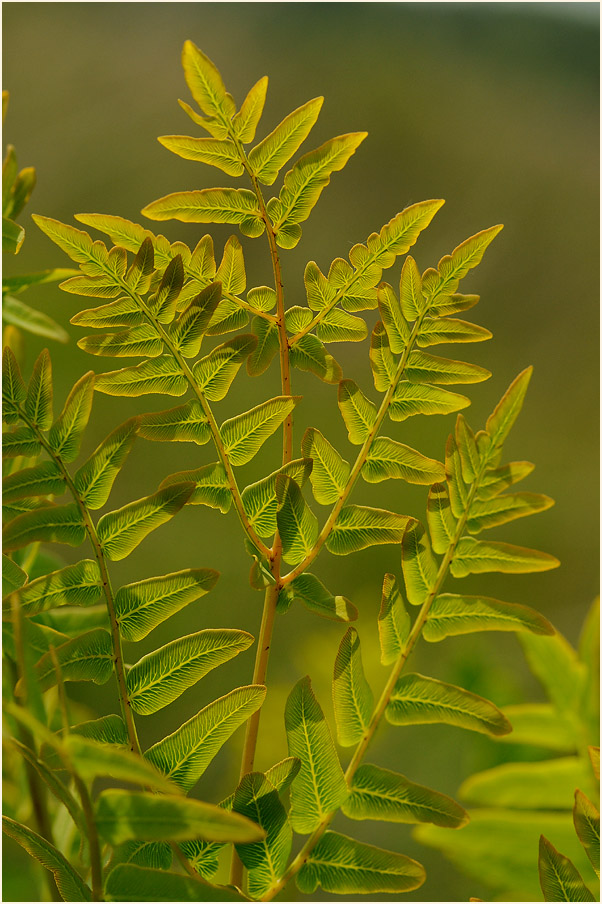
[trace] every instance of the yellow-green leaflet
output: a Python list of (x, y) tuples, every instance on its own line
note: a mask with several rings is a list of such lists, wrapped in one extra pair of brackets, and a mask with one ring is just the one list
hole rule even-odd
[(3, 601), (3, 619), (10, 618), (11, 597), (17, 599), (25, 616), (31, 616), (58, 606), (68, 605), (91, 606), (98, 601), (102, 586), (98, 564), (91, 560), (83, 560), (75, 565), (67, 566), (36, 579), (19, 588), (15, 588), (9, 597)]
[(580, 874), (570, 859), (561, 854), (542, 834), (540, 839), (539, 854), (539, 868), (540, 882), (545, 901), (593, 901), (597, 900), (585, 885)]
[(305, 677), (297, 683), (288, 697), (285, 710), (285, 725), (287, 734), (289, 754), (298, 758), (301, 762), (300, 771), (291, 784), (291, 804), (290, 819), (293, 829), (300, 834), (310, 834), (326, 815), (340, 806), (347, 796), (347, 788), (343, 774), (323, 712), (314, 695), (309, 677)]
[(156, 712), (175, 700), (188, 688), (192, 686), (210, 671), (249, 647), (254, 640), (251, 634), (233, 629), (207, 629), (175, 640), (149, 653), (132, 666), (127, 675), (128, 698), (134, 711), (144, 715)]
[(359, 842), (337, 833), (328, 830), (321, 838), (297, 876), (297, 885), (302, 893), (311, 894), (320, 886), (327, 892), (345, 895), (359, 894), (404, 893), (420, 887), (426, 878), (424, 868), (416, 861), (404, 855), (384, 850)]
[(342, 638), (335, 662), (333, 680), (333, 698), (338, 742), (343, 746), (352, 746), (361, 740), (369, 724), (374, 704), (374, 697), (365, 677), (362, 663), (359, 634), (351, 626)]
[(246, 900), (231, 886), (213, 886), (176, 872), (165, 871), (161, 863), (153, 863), (154, 868), (147, 868), (131, 863), (120, 863), (108, 874), (105, 886), (106, 899), (110, 901), (162, 901), (186, 901), (229, 902)]
[(249, 154), (249, 163), (254, 173), (260, 181), (267, 185), (273, 184), (281, 168), (295, 153), (308, 135), (316, 121), (324, 99), (319, 97), (309, 101), (288, 115), (270, 134), (251, 150)]
[(397, 660), (409, 635), (411, 623), (395, 576), (391, 574), (386, 574), (383, 581), (381, 604), (378, 619), (378, 625), (381, 653), (380, 661), (382, 665), (390, 665)]
[(423, 636), (427, 641), (436, 642), (449, 636), (484, 631), (513, 631), (549, 635), (554, 634), (554, 628), (543, 616), (529, 607), (476, 596), (463, 596), (445, 593), (437, 596), (431, 605), (423, 631)]

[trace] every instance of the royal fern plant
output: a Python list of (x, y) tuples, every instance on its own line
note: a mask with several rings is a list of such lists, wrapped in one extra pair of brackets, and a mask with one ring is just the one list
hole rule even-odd
[[(361, 843), (330, 828), (334, 817), (462, 828), (469, 814), (449, 797), (366, 760), (378, 726), (441, 722), (496, 736), (511, 732), (511, 724), (495, 704), (464, 689), (405, 668), (416, 643), (484, 629), (552, 634), (551, 624), (530, 608), (481, 596), (443, 591), (448, 578), (488, 572), (524, 573), (553, 569), (559, 562), (547, 553), (478, 537), (490, 528), (549, 508), (551, 498), (512, 488), (533, 469), (526, 461), (502, 463), (503, 444), (523, 404), (532, 369), (519, 373), (481, 430), (474, 434), (461, 413), (439, 462), (400, 442), (406, 418), (459, 413), (470, 400), (448, 387), (485, 381), (491, 374), (481, 366), (431, 354), (431, 345), (486, 341), (489, 330), (455, 316), (472, 308), (480, 298), (458, 292), (460, 280), (478, 265), (501, 225), (472, 235), (423, 274), (408, 252), (443, 204), (440, 199), (414, 203), (332, 264), (326, 276), (312, 260), (305, 266), (305, 305), (286, 305), (281, 256), (301, 239), (302, 227), (333, 174), (343, 169), (366, 136), (362, 131), (341, 135), (298, 157), (271, 198), (266, 193), (308, 136), (323, 104), (317, 97), (292, 112), (265, 138), (254, 141), (266, 98), (267, 77), (256, 82), (238, 111), (215, 65), (188, 41), (182, 54), (186, 81), (200, 112), (180, 101), (192, 122), (210, 137), (164, 136), (159, 142), (182, 158), (213, 166), (246, 185), (176, 192), (146, 205), (142, 212), (150, 220), (232, 224), (246, 239), (267, 238), (271, 284), (247, 288), (243, 248), (237, 235), (227, 239), (218, 264), (209, 233), (191, 248), (114, 214), (78, 214), (77, 221), (110, 237), (110, 245), (58, 220), (35, 215), (36, 225), (80, 267), (60, 288), (97, 303), (76, 313), (71, 323), (92, 331), (77, 344), (94, 357), (141, 358), (141, 362), (82, 376), (54, 420), (50, 355), (41, 353), (26, 383), (10, 350), (4, 352), (5, 452), (10, 464), (3, 491), (9, 519), (5, 529), (5, 653), (14, 676), (6, 709), (13, 745), (30, 776), (32, 827), (7, 817), (4, 830), (50, 871), (50, 887), (65, 900), (271, 900), (295, 881), (301, 893), (408, 893), (425, 882), (423, 865), (403, 854)], [(174, 639), (137, 660), (135, 644), (178, 611), (213, 589), (219, 576), (202, 557), (183, 571), (118, 586), (111, 567), (188, 504), (235, 512), (251, 566), (250, 583), (265, 599), (256, 639), (243, 630), (204, 630)], [(333, 650), (334, 736), (307, 675), (291, 689), (283, 715), (290, 756), (263, 773), (254, 770), (260, 723), (275, 621), (298, 603), (344, 628), (338, 652)], [(319, 579), (320, 553), (343, 557), (377, 544), (394, 544), (400, 551), (400, 572), (374, 578), (375, 593), (383, 593), (378, 623), (382, 664), (390, 671), (376, 696), (364, 677), (354, 604)], [(249, 682), (213, 702), (148, 749), (140, 749), (137, 722), (167, 706), (211, 670), (255, 644), (255, 666)], [(190, 469), (170, 474), (168, 446), (164, 481), (150, 495), (99, 515), (134, 443), (188, 443)], [(139, 413), (114, 429), (85, 462), (76, 459), (96, 393), (124, 397), (166, 396), (165, 410)], [(190, 795), (202, 774), (236, 729), (244, 724), (246, 730), (239, 780), (226, 800), (203, 802)], [(340, 451), (311, 422), (311, 405), (295, 393), (296, 368), (332, 385), (350, 444)], [(253, 378), (274, 364), (280, 369), (280, 394), (223, 421), (219, 407), (242, 368)], [(355, 485), (389, 480), (429, 487), (425, 525), (403, 508), (403, 490), (394, 492), (396, 511), (353, 503)], [(113, 676), (117, 690), (114, 714), (73, 725), (65, 682), (106, 682)], [(368, 342), (374, 389), (359, 386), (331, 355), (331, 344), (367, 340), (366, 310), (381, 313)], [(31, 549), (48, 542), (86, 547), (85, 559), (31, 579), (26, 568)], [(279, 432), (271, 472), (249, 485), (244, 466)], [(52, 812), (66, 810), (74, 831), (61, 839), (52, 837)], [(231, 849), (230, 883), (216, 885), (218, 857), (226, 845)], [(398, 292), (381, 278), (403, 256)]]

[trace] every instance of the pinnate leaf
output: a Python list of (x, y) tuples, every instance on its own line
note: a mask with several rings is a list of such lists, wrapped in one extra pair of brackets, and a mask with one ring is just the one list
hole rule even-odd
[(84, 504), (90, 509), (97, 509), (102, 507), (106, 502), (109, 496), (115, 479), (122, 467), (131, 449), (136, 437), (136, 432), (139, 422), (138, 417), (133, 417), (118, 427), (101, 443), (90, 457), (77, 471), (74, 478), (75, 487)]
[(376, 420), (377, 414), (376, 406), (366, 398), (354, 381), (346, 379), (339, 382), (338, 405), (348, 431), (350, 442), (357, 445), (362, 445), (369, 435)]
[(529, 607), (476, 596), (462, 596), (446, 593), (437, 596), (431, 606), (423, 631), (424, 640), (436, 642), (450, 636), (492, 630), (502, 631), (531, 632), (536, 634), (549, 635), (554, 633), (554, 628), (543, 616)]
[(270, 134), (251, 150), (249, 154), (249, 162), (254, 173), (263, 184), (272, 185), (280, 170), (299, 148), (311, 130), (317, 119), (324, 99), (319, 97), (309, 101), (289, 114)]
[(418, 520), (410, 519), (402, 537), (402, 565), (407, 597), (409, 602), (415, 605), (422, 605), (434, 585), (438, 571), (438, 567), (431, 550), (427, 534), (422, 524)]
[(238, 113), (233, 117), (232, 126), (237, 137), (244, 144), (251, 142), (255, 136), (256, 129), (261, 117), (263, 111), (268, 84), (268, 78), (264, 76), (250, 89)]
[(356, 630), (350, 626), (342, 639), (335, 662), (333, 681), (333, 700), (338, 742), (343, 746), (352, 746), (361, 740), (369, 724), (374, 704), (373, 694), (364, 674), (361, 653), (359, 636)]
[(331, 532), (326, 541), (326, 548), (335, 555), (345, 555), (374, 545), (400, 542), (409, 519), (405, 516), (385, 510), (365, 506), (353, 505), (343, 507)]
[(383, 581), (381, 604), (378, 619), (378, 625), (381, 653), (380, 661), (382, 665), (390, 665), (397, 660), (409, 635), (411, 625), (409, 615), (405, 607), (401, 593), (395, 576), (391, 574), (386, 574)]
[(387, 437), (375, 437), (361, 472), (363, 479), (370, 483), (376, 483), (391, 478), (398, 478), (413, 484), (431, 485), (434, 481), (444, 479), (445, 473), (443, 465), (438, 462), (423, 455), (410, 447), (395, 441)]
[(23, 408), (25, 415), (29, 421), (44, 431), (50, 428), (53, 416), (52, 409), (53, 399), (52, 370), (50, 356), (45, 348), (36, 360), (28, 386)]
[(304, 458), (313, 460), (313, 465), (310, 476), (314, 498), (318, 503), (326, 505), (337, 502), (346, 486), (351, 469), (349, 463), (345, 461), (317, 428), (308, 428), (304, 434), (301, 447)]
[(167, 354), (159, 358), (144, 361), (140, 364), (118, 370), (97, 375), (95, 381), (95, 389), (108, 395), (117, 396), (135, 397), (153, 393), (180, 396), (186, 391), (188, 384), (176, 360)]
[(212, 350), (210, 354), (200, 360), (194, 367), (194, 375), (199, 387), (210, 401), (220, 401), (225, 397), (236, 375), (242, 364), (255, 347), (257, 340), (252, 334), (244, 334), (235, 337)]
[(463, 577), (471, 573), (497, 572), (508, 573), (524, 573), (544, 571), (558, 567), (560, 563), (554, 556), (540, 551), (501, 542), (485, 542), (466, 537), (459, 541), (451, 566), (451, 571), (454, 577)]
[(208, 164), (216, 167), (231, 176), (238, 176), (243, 173), (244, 168), (234, 142), (227, 140), (216, 140), (212, 138), (200, 138), (178, 135), (161, 136), (158, 140), (163, 146), (177, 155), (185, 159)]
[(299, 397), (280, 396), (267, 401), (244, 413), (224, 422), (219, 429), (226, 452), (232, 464), (238, 466), (245, 464), (250, 461), (259, 450), (263, 444), (276, 430), (301, 398)]
[(137, 429), (138, 435), (150, 441), (173, 442), (194, 442), (199, 445), (207, 443), (211, 437), (211, 432), (207, 418), (198, 399), (193, 399), (185, 404), (168, 410), (140, 415)]
[(275, 533), (277, 524), (277, 512), (278, 504), (276, 482), (279, 475), (291, 477), (299, 486), (303, 485), (310, 473), (313, 463), (307, 459), (298, 459), (290, 462), (279, 470), (257, 482), (246, 487), (241, 494), (244, 508), (250, 522), (260, 537), (270, 537)]

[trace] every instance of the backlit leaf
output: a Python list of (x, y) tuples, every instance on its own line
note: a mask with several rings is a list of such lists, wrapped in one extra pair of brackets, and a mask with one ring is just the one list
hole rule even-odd
[(319, 97), (309, 101), (288, 115), (270, 134), (251, 150), (249, 154), (249, 162), (254, 173), (261, 182), (267, 185), (272, 185), (280, 170), (299, 148), (311, 130), (316, 121), (324, 99)]
[(279, 470), (257, 482), (246, 487), (241, 494), (244, 508), (250, 522), (260, 537), (270, 537), (276, 532), (276, 517), (278, 505), (276, 487), (276, 482), (278, 475), (282, 474), (290, 477), (301, 487), (311, 472), (312, 462), (306, 459), (298, 459), (292, 461)]
[(539, 854), (539, 872), (541, 888), (546, 901), (592, 901), (596, 900), (584, 883), (581, 876), (571, 860), (563, 855), (542, 835), (540, 839)]
[(504, 395), (487, 421), (487, 432), (490, 438), (492, 451), (501, 446), (511, 429), (522, 407), (526, 393), (531, 378), (533, 367), (528, 367), (517, 376)]
[(308, 333), (296, 341), (290, 348), (290, 361), (292, 366), (300, 370), (312, 372), (320, 379), (328, 383), (338, 383), (342, 376), (342, 371), (340, 366), (331, 354), (327, 352), (322, 342), (313, 333)]
[(149, 441), (174, 442), (194, 442), (199, 445), (207, 443), (211, 437), (211, 431), (205, 414), (200, 403), (197, 399), (193, 399), (185, 404), (168, 410), (140, 415), (137, 430), (138, 434)]
[(510, 573), (523, 573), (543, 571), (558, 567), (560, 563), (554, 556), (535, 550), (500, 542), (485, 542), (466, 537), (459, 540), (451, 566), (451, 571), (454, 577), (463, 577), (471, 573), (497, 572)]
[(141, 212), (151, 220), (166, 220), (175, 219), (182, 222), (238, 224), (245, 235), (261, 235), (265, 227), (254, 193), (246, 189), (218, 188), (208, 188), (200, 190), (172, 193), (149, 204)]
[(122, 467), (131, 449), (136, 436), (136, 432), (138, 425), (138, 418), (132, 418), (118, 427), (101, 443), (90, 457), (77, 471), (74, 478), (75, 487), (81, 499), (89, 509), (97, 509), (102, 507), (106, 502), (109, 496), (115, 479)]
[(178, 135), (159, 136), (159, 142), (170, 151), (185, 159), (208, 164), (216, 167), (229, 175), (238, 176), (243, 173), (244, 168), (234, 142), (227, 140), (216, 140), (212, 138), (200, 138)]
[(115, 596), (114, 604), (122, 636), (125, 640), (134, 641), (141, 640), (158, 625), (187, 605), (204, 595), (212, 589), (218, 578), (218, 572), (211, 569), (188, 569), (159, 577), (151, 578), (120, 587)]
[(476, 596), (462, 596), (446, 593), (437, 596), (431, 606), (423, 631), (424, 640), (435, 642), (449, 636), (490, 630), (528, 632), (547, 635), (555, 633), (552, 625), (541, 615), (529, 607)]
[(417, 339), (417, 345), (422, 348), (438, 344), (479, 342), (490, 339), (492, 335), (490, 331), (476, 324), (457, 319), (434, 317), (425, 317), (422, 321)]
[(347, 895), (357, 894), (402, 893), (421, 887), (426, 877), (424, 869), (418, 862), (403, 855), (380, 849), (351, 839), (346, 836), (328, 830), (320, 839), (297, 875), (297, 886), (304, 893), (312, 895), (320, 885), (326, 892)]
[(389, 338), (382, 321), (377, 321), (371, 336), (370, 353), (370, 360), (375, 387), (380, 392), (387, 392), (396, 378), (397, 363), (392, 353), (389, 343)]
[(213, 902), (246, 900), (231, 887), (213, 886), (174, 872), (165, 872), (156, 868), (152, 869), (142, 867), (132, 863), (116, 865), (107, 878), (105, 886), (106, 899), (110, 901), (130, 902), (135, 901), (145, 902), (154, 901), (160, 902), (171, 901), (202, 901)]
[(402, 676), (396, 684), (385, 713), (387, 720), (394, 725), (437, 723), (445, 723), (496, 736), (511, 732), (511, 726), (500, 710), (489, 701), (463, 689), (416, 673)]
[(91, 606), (98, 601), (102, 587), (100, 574), (97, 563), (91, 560), (83, 560), (75, 565), (70, 565), (29, 582), (12, 592), (8, 599), (3, 602), (3, 609), (8, 615), (12, 598), (17, 599), (24, 616), (32, 616), (58, 606), (68, 605)]
[(25, 401), (26, 395), (26, 388), (15, 356), (9, 346), (5, 346), (3, 350), (3, 368), (2, 389), (3, 411), (3, 419), (10, 423), (14, 423), (18, 418), (19, 406)]
[(252, 376), (257, 376), (266, 371), (279, 350), (279, 337), (277, 325), (260, 317), (254, 317), (252, 324), (253, 332), (257, 339), (257, 345), (247, 360), (247, 372)]
[(318, 523), (316, 517), (305, 501), (301, 491), (293, 479), (285, 475), (279, 475), (276, 479), (276, 489), (279, 501), (279, 507), (277, 513), (277, 525), (282, 543), (284, 561), (291, 565), (295, 565), (302, 561), (314, 546), (318, 536)]
[(433, 550), (440, 555), (444, 555), (453, 541), (457, 528), (457, 523), (451, 509), (450, 501), (446, 485), (442, 483), (435, 483), (430, 487), (427, 503), (427, 519)]
[(312, 691), (310, 679), (306, 676), (296, 684), (288, 697), (285, 710), (285, 725), (287, 734), (289, 754), (301, 760), (300, 771), (291, 784), (291, 804), (290, 819), (293, 829), (300, 834), (308, 834), (314, 830), (325, 816), (340, 806), (347, 796), (347, 788), (343, 774), (323, 712)]
[(220, 74), (214, 63), (191, 41), (187, 40), (184, 44), (182, 55), (182, 63), (187, 84), (194, 99), (204, 113), (208, 116), (214, 116), (220, 119), (231, 117), (235, 111), (235, 107), (231, 97), (227, 93)]
[(438, 567), (431, 550), (427, 534), (422, 524), (411, 518), (408, 523), (402, 538), (402, 565), (407, 597), (409, 602), (415, 605), (422, 605), (433, 587), (437, 577)]
[(339, 595), (333, 596), (319, 579), (310, 573), (303, 573), (294, 578), (287, 588), (294, 599), (299, 599), (306, 608), (325, 618), (342, 622), (354, 621), (358, 616), (357, 608), (346, 598)]
[(515, 809), (526, 809), (561, 810), (566, 809), (574, 794), (574, 788), (588, 778), (586, 769), (578, 757), (572, 756), (539, 762), (519, 763), (505, 763), (470, 776), (462, 785), (459, 791), (460, 796), (469, 803), (477, 806), (504, 807)]
[(433, 301), (443, 295), (448, 296), (456, 291), (460, 280), (473, 268), (479, 264), (485, 251), (489, 245), (502, 229), (503, 225), (496, 225), (480, 232), (469, 238), (455, 248), (451, 255), (446, 255), (438, 263), (438, 273), (433, 277), (432, 284), (425, 285), (425, 293), (429, 296), (429, 300)]
[(416, 349), (411, 352), (404, 372), (408, 380), (418, 383), (447, 384), (468, 384), (482, 382), (491, 376), (490, 371), (478, 365), (435, 356)]
[(5, 293), (2, 304), (2, 316), (4, 321), (34, 334), (57, 340), (64, 343), (69, 342), (69, 335), (61, 326), (45, 313), (34, 309), (24, 303), (19, 299)]
[(3, 540), (5, 552), (21, 548), (35, 541), (64, 543), (71, 546), (79, 546), (87, 536), (79, 507), (75, 504), (68, 505), (50, 505), (27, 512), (17, 517), (6, 526), (3, 533)]
[(99, 356), (120, 357), (157, 357), (163, 353), (163, 342), (152, 325), (144, 324), (128, 330), (116, 333), (95, 335), (78, 340), (78, 347), (91, 354)]
[(411, 623), (395, 576), (391, 574), (386, 574), (383, 581), (381, 604), (378, 619), (378, 625), (381, 653), (380, 660), (382, 665), (390, 665), (397, 660), (402, 651), (410, 632)]
[(82, 435), (87, 425), (91, 410), (94, 388), (95, 373), (89, 370), (74, 386), (69, 394), (61, 413), (50, 429), (48, 437), (49, 445), (57, 455), (65, 461), (69, 462), (77, 458)]
[(199, 387), (210, 401), (219, 401), (225, 397), (241, 365), (253, 350), (257, 342), (256, 337), (251, 334), (244, 334), (235, 337), (212, 350), (208, 355), (194, 365), (194, 375)]
[(400, 542), (409, 517), (381, 509), (356, 505), (348, 505), (342, 509), (333, 528), (326, 541), (326, 548), (335, 555), (345, 555), (374, 545)]
[(38, 464), (7, 475), (2, 479), (2, 495), (4, 504), (27, 497), (53, 495), (61, 495), (66, 489), (64, 476), (55, 461), (43, 461)]
[(316, 428), (308, 428), (304, 434), (301, 447), (304, 458), (313, 460), (313, 465), (310, 476), (314, 498), (321, 504), (327, 505), (337, 502), (347, 484), (351, 468), (335, 449)]
[(368, 764), (361, 764), (355, 773), (352, 780), (349, 796), (342, 806), (343, 813), (350, 818), (358, 820), (369, 819), (400, 823), (430, 823), (451, 828), (459, 828), (468, 822), (468, 814), (452, 799), (427, 787), (411, 782), (403, 775)]
[(133, 710), (137, 713), (147, 715), (156, 712), (175, 700), (187, 689), (195, 684), (211, 670), (232, 658), (249, 647), (253, 640), (252, 635), (241, 631), (226, 629), (217, 630), (207, 629), (196, 633), (176, 639), (143, 657), (128, 671), (127, 680), (128, 696)]
[(350, 442), (357, 445), (362, 445), (369, 435), (376, 420), (377, 414), (376, 406), (366, 398), (357, 385), (351, 380), (344, 379), (339, 383), (338, 404), (348, 431)]
[(445, 473), (443, 465), (438, 462), (423, 455), (410, 447), (395, 441), (387, 437), (376, 437), (371, 445), (370, 450), (361, 471), (362, 476), (368, 483), (376, 483), (391, 478), (398, 478), (413, 484), (431, 485), (436, 480), (444, 479)]
[(501, 525), (519, 518), (547, 510), (554, 505), (554, 500), (547, 495), (524, 492), (520, 493), (499, 495), (492, 499), (482, 501), (476, 500), (471, 506), (467, 527), (470, 533), (478, 533), (482, 530)]
[(254, 140), (257, 126), (262, 115), (268, 84), (268, 78), (264, 76), (250, 89), (238, 113), (233, 117), (232, 124), (235, 133), (243, 145)]
[(359, 636), (356, 630), (350, 627), (342, 638), (335, 662), (333, 681), (333, 700), (338, 742), (343, 746), (352, 746), (361, 740), (369, 724), (374, 704), (373, 694), (365, 677), (362, 663)]
[(114, 396), (136, 397), (150, 393), (165, 394), (175, 396), (183, 395), (188, 386), (187, 381), (175, 359), (167, 354), (159, 358), (145, 361), (137, 365), (106, 373), (97, 375), (95, 381), (95, 389), (100, 392)]
[(415, 321), (423, 312), (425, 305), (425, 299), (422, 293), (422, 283), (421, 276), (415, 261), (411, 255), (408, 255), (402, 268), (400, 283), (400, 300), (401, 310), (406, 321), (411, 322)]
[(120, 509), (107, 513), (99, 520), (97, 528), (98, 537), (104, 552), (113, 561), (118, 561), (129, 555), (150, 532), (169, 520), (183, 507), (193, 491), (193, 485), (188, 483), (174, 485), (158, 491), (152, 495), (128, 504)]
[(248, 870), (248, 893), (255, 898), (260, 898), (280, 877), (285, 869), (292, 844), (292, 830), (288, 822), (287, 815), (276, 790), (265, 774), (253, 772), (244, 776), (235, 792), (232, 811), (242, 814), (265, 830), (266, 836), (263, 840), (245, 845), (237, 845), (236, 849), (243, 863)]
[(419, 414), (428, 415), (447, 414), (466, 407), (470, 404), (470, 400), (465, 396), (445, 390), (437, 386), (431, 386), (427, 384), (413, 383), (402, 380), (397, 385), (388, 412), (390, 418), (394, 421), (402, 421), (411, 416)]
[[(104, 629), (98, 628), (72, 639), (56, 648), (55, 653), (60, 667), (63, 681), (91, 681), (97, 684), (105, 684), (113, 674), (113, 649), (111, 635)], [(44, 691), (58, 683), (53, 658), (47, 652), (37, 664), (36, 670), (40, 686)]]
[(114, 780), (147, 786), (155, 790), (170, 793), (177, 792), (175, 786), (149, 764), (142, 761), (140, 757), (128, 750), (121, 749), (113, 744), (107, 744), (73, 733), (64, 738), (62, 744), (76, 772), (87, 781), (91, 782), (100, 777), (109, 777)]
[(598, 876), (600, 872), (600, 814), (598, 810), (582, 791), (576, 789), (575, 794), (575, 804), (573, 810), (573, 818), (577, 834), (592, 865)]
[(186, 504), (203, 504), (217, 509), (223, 513), (229, 512), (232, 502), (232, 492), (229, 480), (225, 469), (221, 462), (215, 462), (196, 469), (177, 472), (164, 479), (160, 485), (160, 489), (177, 483), (188, 482), (194, 484), (194, 489)]
[(52, 409), (53, 396), (51, 360), (48, 352), (45, 348), (40, 354), (35, 362), (27, 390), (27, 394), (24, 402), (23, 409), (28, 420), (44, 431), (50, 428), (53, 416)]
[(388, 336), (391, 350), (395, 354), (402, 354), (410, 335), (409, 327), (402, 313), (401, 307), (393, 289), (388, 283), (384, 282), (379, 285), (377, 290), (379, 311)]
[(323, 342), (362, 341), (367, 335), (368, 330), (365, 321), (361, 318), (353, 316), (345, 311), (338, 309), (333, 309), (325, 315), (317, 325), (316, 332), (317, 337)]
[(238, 466), (245, 464), (251, 460), (266, 440), (273, 434), (300, 399), (299, 397), (280, 396), (267, 401), (244, 413), (224, 422), (219, 429), (226, 452), (232, 464)]
[(262, 704), (267, 689), (259, 684), (238, 688), (208, 705), (179, 728), (145, 752), (145, 757), (186, 791), (191, 790), (221, 747), (234, 731), (248, 719)]

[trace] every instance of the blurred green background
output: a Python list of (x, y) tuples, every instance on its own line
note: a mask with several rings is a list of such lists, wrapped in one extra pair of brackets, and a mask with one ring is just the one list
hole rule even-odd
[[(21, 221), (26, 228), (25, 247), (5, 269), (11, 274), (69, 263), (28, 218), (31, 211), (70, 222), (74, 212), (114, 213), (143, 223), (140, 208), (168, 192), (232, 182), (217, 171), (176, 158), (156, 142), (158, 134), (197, 134), (176, 100), (189, 98), (179, 60), (183, 41), (189, 37), (215, 61), (238, 104), (258, 77), (270, 75), (268, 98), (258, 137), (262, 137), (291, 110), (319, 93), (327, 98), (306, 150), (341, 132), (366, 129), (370, 136), (323, 194), (296, 249), (282, 254), (287, 305), (305, 303), (302, 276), (305, 263), (314, 258), (323, 269), (410, 203), (441, 196), (447, 203), (412, 251), (423, 270), (468, 236), (499, 221), (506, 226), (478, 269), (460, 288), (482, 294), (474, 316), (495, 334), (490, 343), (441, 352), (482, 363), (494, 372), (491, 381), (467, 389), (473, 403), (467, 418), (477, 429), (513, 377), (528, 364), (536, 366), (525, 409), (507, 445), (507, 457), (532, 460), (538, 467), (524, 487), (556, 498), (553, 510), (494, 532), (496, 538), (543, 548), (562, 559), (562, 568), (540, 576), (481, 576), (463, 581), (463, 589), (535, 606), (575, 643), (583, 616), (597, 590), (598, 81), (598, 4), (592, 3), (150, 3), (5, 3), (3, 87), (11, 92), (4, 140), (15, 145), (20, 166), (35, 165), (39, 183)], [(236, 516), (194, 506), (152, 535), (125, 561), (112, 566), (116, 584), (193, 566), (211, 566), (223, 572), (216, 589), (125, 654), (131, 660), (180, 634), (211, 626), (238, 627), (258, 633), (262, 596), (248, 587), (248, 566)], [(287, 753), (282, 708), (291, 685), (308, 672), (329, 719), (331, 670), (342, 628), (296, 607), (277, 621), (256, 767), (267, 768)], [(452, 795), (468, 774), (517, 755), (483, 737), (440, 726), (380, 730), (369, 759)], [(418, 648), (412, 666), (417, 670), (467, 687), (502, 704), (538, 698), (514, 636), (484, 634)], [(378, 664), (376, 619), (383, 573), (400, 573), (399, 548), (387, 545), (341, 559), (322, 554), (315, 570), (333, 592), (347, 595), (357, 604), (367, 675), (378, 692), (387, 674)], [(464, 900), (489, 893), (458, 873), (436, 853), (413, 842), (410, 827), (347, 823), (343, 818), (334, 823), (340, 830), (414, 856), (427, 866), (428, 879), (412, 900)], [(139, 441), (112, 495), (111, 508), (153, 491), (166, 473), (213, 461), (212, 446), (175, 448)], [(252, 650), (214, 672), (165, 711), (139, 721), (142, 743), (148, 746), (220, 694), (252, 679)], [(44, 286), (24, 298), (69, 327), (70, 346), (51, 345), (59, 401), (82, 372), (122, 366), (85, 355), (74, 344), (82, 333), (67, 322), (86, 301)], [(296, 415), (295, 446), (310, 423), (322, 429), (347, 458), (354, 456), (336, 407), (336, 389), (295, 370), (294, 391), (306, 396)], [(137, 411), (169, 408), (164, 398), (118, 400), (99, 395), (82, 453), (86, 455), (119, 422)], [(390, 482), (358, 486), (352, 499), (424, 518), (426, 489)], [(412, 420), (391, 428), (391, 435), (441, 460), (453, 417)], [(280, 392), (276, 365), (253, 382), (242, 373), (217, 411), (222, 420)], [(242, 737), (241, 731), (209, 768), (194, 793), (216, 802), (235, 787)], [(35, 895), (30, 869), (10, 843), (4, 900), (29, 900)], [(330, 347), (345, 369), (374, 398), (366, 343)], [(272, 281), (266, 241), (243, 239), (249, 287)], [(112, 684), (101, 689), (70, 685), (72, 698), (102, 714), (117, 709)], [(275, 437), (240, 475), (248, 484), (278, 467), (280, 443)], [(206, 229), (168, 222), (160, 231), (194, 245)], [(218, 256), (232, 228), (212, 228)], [(27, 337), (27, 372), (43, 343)], [(383, 277), (396, 284), (399, 263)], [(66, 561), (78, 560), (78, 552), (59, 551)]]

